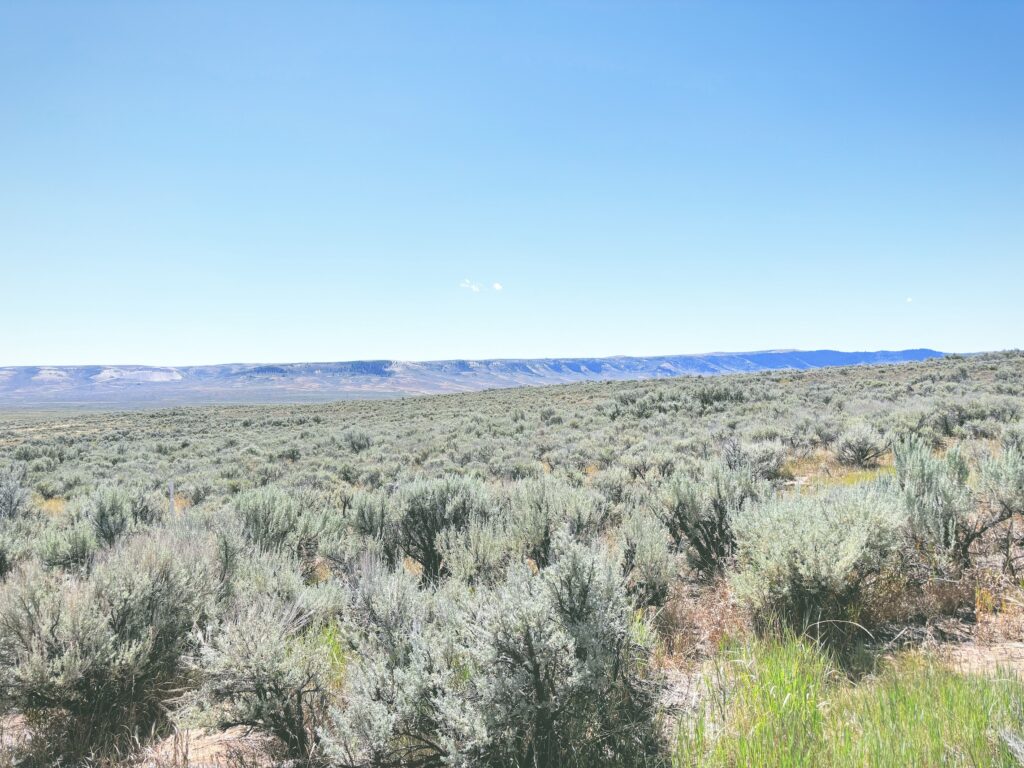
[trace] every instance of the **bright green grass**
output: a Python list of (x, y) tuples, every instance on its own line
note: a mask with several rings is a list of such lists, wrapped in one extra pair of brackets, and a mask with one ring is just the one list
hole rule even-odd
[(871, 469), (853, 470), (837, 476), (818, 479), (820, 485), (833, 485), (850, 486), (865, 483), (875, 482), (881, 478), (894, 475), (896, 470), (891, 466), (883, 466)]
[(337, 623), (331, 622), (322, 628), (317, 638), (319, 644), (326, 655), (330, 670), (330, 681), (336, 690), (341, 690), (344, 685), (349, 659), (343, 634)]
[(997, 737), (1001, 729), (1023, 730), (1024, 683), (1008, 674), (988, 677), (958, 675), (915, 655), (888, 664), (878, 676), (852, 684), (811, 644), (795, 641), (757, 644), (729, 653), (716, 674), (717, 683), (709, 688), (717, 691), (727, 682), (728, 693), (712, 696), (708, 712), (696, 721), (682, 724), (673, 766), (837, 766), (893, 766), (1019, 766)]

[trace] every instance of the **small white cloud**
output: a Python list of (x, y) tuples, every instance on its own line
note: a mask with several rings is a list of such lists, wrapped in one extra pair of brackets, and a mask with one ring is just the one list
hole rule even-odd
[(501, 292), (504, 288), (503, 284), (499, 282), (493, 282), (489, 284), (483, 284), (475, 282), (468, 277), (458, 283), (459, 288), (475, 293), (479, 293), (486, 290), (492, 290), (496, 292)]
[(913, 298), (912, 297), (908, 297), (907, 299), (906, 297), (906, 303), (908, 303), (909, 304), (913, 302)]

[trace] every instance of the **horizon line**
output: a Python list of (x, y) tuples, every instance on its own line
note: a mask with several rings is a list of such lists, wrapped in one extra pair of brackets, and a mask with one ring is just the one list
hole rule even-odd
[(777, 348), (754, 350), (698, 352), (641, 355), (629, 354), (523, 357), (460, 357), (425, 359), (414, 359), (393, 357), (305, 360), (283, 362), (277, 361), (239, 361), (212, 363), (166, 364), (132, 363), (90, 363), (68, 364), (51, 363), (0, 365), (0, 369), (59, 368), (89, 368), (93, 367), (159, 369), (178, 369), (235, 366), (345, 364), (352, 363), (408, 363), (417, 364), (467, 362), (498, 362), (570, 360), (593, 359), (602, 360), (716, 357), (773, 354), (832, 352), (843, 354), (865, 354), (869, 353), (927, 351), (943, 356), (956, 355), (974, 355), (1013, 350), (985, 350), (966, 352), (948, 352), (925, 346), (916, 347), (845, 350), (830, 348), (805, 349), (797, 348)]

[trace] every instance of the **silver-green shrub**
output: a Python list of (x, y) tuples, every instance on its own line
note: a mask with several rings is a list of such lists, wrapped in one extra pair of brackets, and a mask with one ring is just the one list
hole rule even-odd
[(343, 667), (343, 656), (339, 658), (329, 627), (316, 609), (305, 601), (283, 602), (273, 596), (254, 595), (242, 602), (227, 620), (210, 628), (200, 636), (198, 654), (191, 663), (200, 683), (190, 697), (193, 716), (198, 722), (218, 728), (245, 726), (276, 738), (287, 757), (307, 761), (319, 759), (319, 729), (325, 724), (330, 696)]
[(620, 529), (623, 569), (628, 590), (642, 606), (659, 606), (665, 603), (670, 586), (677, 575), (676, 558), (670, 550), (671, 542), (664, 524), (647, 510), (637, 510), (627, 517)]
[(621, 563), (603, 549), (566, 543), (553, 564), (536, 575), (522, 565), (512, 567), (499, 585), (468, 591), (454, 581), (442, 585), (436, 593), (422, 593), (407, 574), (370, 569), (354, 587), (350, 623), (357, 637), (340, 704), (325, 735), (326, 753), (341, 766), (415, 765), (420, 766), (638, 766), (652, 764), (661, 748), (655, 724), (657, 686), (648, 660), (653, 636), (648, 625), (636, 618), (620, 573)]
[(17, 570), (0, 589), (0, 704), (25, 714), (55, 761), (114, 754), (128, 750), (165, 725), (169, 702), (176, 697), (185, 678), (181, 658), (187, 647), (193, 625), (208, 611), (211, 580), (203, 558), (203, 544), (165, 534), (148, 539), (132, 539), (110, 551), (87, 578), (42, 570), (31, 563)]
[(358, 537), (370, 540), (392, 566), (397, 562), (399, 550), (398, 531), (399, 521), (395, 510), (386, 494), (380, 491), (368, 492), (359, 491), (353, 494), (346, 512), (346, 518), (351, 529)]
[(298, 529), (302, 513), (299, 503), (294, 494), (276, 486), (269, 485), (242, 493), (235, 500), (235, 511), (242, 521), (243, 529), (248, 540), (259, 547), (269, 549), (281, 547), (292, 538)]
[(514, 483), (510, 495), (508, 524), (513, 539), (520, 552), (540, 567), (547, 566), (553, 557), (555, 539), (561, 533), (582, 540), (588, 540), (602, 530), (607, 520), (607, 504), (595, 493), (574, 487), (549, 476)]
[(444, 664), (455, 656), (449, 651), (460, 630), (460, 622), (446, 622), (442, 629), (432, 619), (434, 604), (431, 594), (419, 591), (416, 578), (401, 569), (392, 570), (368, 558), (352, 579), (344, 619), (353, 644), (352, 662), (346, 670), (344, 690), (334, 709), (330, 725), (323, 732), (325, 751), (334, 764), (351, 768), (408, 764), (439, 767), (450, 752), (438, 737), (441, 726), (438, 704), (444, 693)]
[(82, 519), (66, 524), (55, 523), (43, 528), (37, 546), (40, 561), (49, 568), (56, 568), (68, 571), (89, 569), (99, 548), (94, 527), (88, 520)]
[(677, 474), (671, 479), (664, 491), (658, 513), (677, 548), (686, 553), (693, 568), (706, 577), (722, 573), (734, 553), (735, 539), (732, 524), (733, 517), (752, 502), (770, 493), (770, 485), (757, 478), (748, 468), (730, 469), (718, 463), (705, 464), (697, 475)]
[(438, 537), (438, 549), (446, 572), (454, 579), (473, 585), (493, 582), (502, 575), (513, 554), (514, 544), (508, 530), (507, 520), (503, 514), (494, 513), (488, 516), (474, 515), (464, 528), (447, 528)]
[(981, 463), (981, 476), (989, 507), (989, 512), (992, 517), (1006, 519), (1015, 514), (1024, 514), (1024, 452), (1012, 448), (1003, 451), (999, 456), (990, 456)]
[(13, 464), (0, 470), (0, 521), (14, 518), (27, 511), (30, 495), (29, 490), (25, 483), (26, 474), (24, 465)]
[(354, 453), (360, 453), (370, 448), (374, 442), (372, 436), (368, 431), (358, 428), (349, 428), (342, 435), (342, 439), (347, 448)]
[(90, 496), (85, 514), (92, 526), (97, 539), (104, 546), (111, 546), (128, 531), (134, 522), (128, 494), (122, 488), (112, 487), (103, 487)]
[(786, 454), (785, 448), (779, 440), (761, 440), (746, 444), (733, 435), (724, 440), (722, 448), (722, 459), (728, 469), (735, 471), (747, 470), (760, 479), (773, 480), (782, 477)]
[(736, 565), (730, 578), (739, 596), (750, 606), (756, 618), (763, 622), (777, 620), (800, 630), (825, 623), (857, 620), (862, 598), (899, 546), (906, 517), (897, 494), (885, 483), (840, 488), (821, 493), (777, 495), (740, 511), (732, 520), (737, 542)]
[(424, 577), (429, 581), (437, 581), (444, 568), (439, 538), (449, 529), (458, 530), (465, 528), (473, 517), (487, 515), (493, 502), (485, 484), (477, 480), (455, 476), (416, 480), (401, 488), (395, 500), (397, 510), (399, 542), (402, 551), (421, 565)]
[(1001, 438), (1001, 446), (1004, 451), (1016, 451), (1020, 453), (1024, 453), (1024, 422), (1015, 422), (1005, 426), (1002, 431)]
[(479, 618), (485, 631), (484, 643), (472, 647), (479, 673), (470, 680), (469, 698), (479, 701), (476, 708), (489, 738), (474, 749), (481, 765), (633, 766), (645, 764), (657, 755), (658, 738), (653, 729), (656, 689), (648, 662), (652, 635), (635, 620), (621, 579), (619, 563), (602, 550), (571, 544), (551, 567), (536, 577), (518, 569), (483, 607)]
[(924, 438), (909, 436), (896, 442), (893, 447), (896, 476), (908, 514), (908, 528), (915, 552), (922, 553), (940, 568), (947, 562), (963, 567), (969, 563), (970, 529), (976, 503), (974, 493), (968, 485), (970, 471), (967, 461), (958, 447), (951, 448), (941, 457), (936, 455)]
[(286, 549), (308, 560), (317, 554), (326, 531), (333, 525), (335, 529), (342, 523), (341, 514), (333, 514), (327, 509), (323, 494), (307, 488), (282, 488), (273, 484), (241, 493), (235, 500), (235, 512), (240, 517), (244, 534), (249, 542), (262, 549)]
[(835, 444), (835, 452), (837, 460), (843, 465), (861, 468), (870, 468), (876, 465), (886, 449), (886, 443), (874, 428), (864, 423), (857, 423), (850, 427), (841, 434)]
[[(989, 456), (980, 463), (980, 479), (983, 503), (978, 506), (970, 527), (964, 537), (966, 549), (992, 531), (998, 529), (1024, 513), (1024, 453), (1011, 447), (997, 456)], [(1016, 555), (1012, 546), (1008, 543), (1003, 548), (1003, 564), (1013, 570)]]

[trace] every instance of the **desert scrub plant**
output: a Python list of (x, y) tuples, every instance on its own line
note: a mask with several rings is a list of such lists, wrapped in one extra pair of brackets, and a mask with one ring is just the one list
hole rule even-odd
[(435, 593), (423, 593), (408, 574), (370, 569), (353, 594), (354, 602), (347, 614), (357, 639), (346, 674), (346, 687), (326, 738), (326, 752), (340, 766), (422, 766), (645, 765), (656, 759), (661, 746), (655, 726), (656, 686), (648, 659), (654, 632), (633, 611), (624, 589), (617, 560), (600, 550), (568, 543), (551, 566), (536, 575), (523, 565), (512, 566), (502, 583), (469, 591), (454, 581), (445, 581)]
[(435, 603), (432, 593), (419, 591), (416, 578), (401, 568), (390, 570), (381, 562), (367, 557), (353, 574), (347, 587), (347, 604), (342, 616), (351, 648), (351, 662), (346, 668), (344, 688), (331, 713), (331, 720), (323, 732), (324, 751), (333, 764), (353, 768), (376, 766), (441, 766), (451, 756), (451, 746), (443, 743), (441, 710), (450, 678), (446, 671), (460, 658), (456, 650), (461, 622), (455, 613), (462, 601), (451, 600), (445, 620), (438, 623), (433, 614)]
[(976, 500), (968, 482), (970, 471), (968, 463), (957, 445), (951, 448), (942, 457), (936, 456), (924, 439), (912, 435), (895, 442), (893, 447), (896, 476), (908, 514), (908, 531), (914, 546), (913, 551), (924, 555), (933, 569), (944, 571), (951, 567), (961, 569), (970, 565), (970, 547), (973, 541), (970, 520), (976, 506)]
[[(1003, 451), (1000, 455), (987, 457), (981, 464), (981, 480), (989, 507), (990, 514), (989, 520), (1002, 520), (1014, 515), (1024, 514), (1024, 453), (1013, 448)], [(981, 526), (989, 521), (980, 521)]]
[(737, 541), (736, 565), (731, 577), (736, 592), (749, 606), (762, 627), (776, 620), (798, 631), (810, 630), (820, 635), (838, 632), (840, 636), (851, 630), (847, 623), (858, 621), (863, 598), (896, 550), (906, 518), (896, 494), (884, 483), (839, 488), (812, 495), (778, 495), (743, 510), (732, 519)]
[(86, 571), (90, 569), (99, 547), (93, 526), (89, 521), (82, 519), (66, 524), (56, 523), (48, 525), (41, 532), (37, 546), (39, 561), (48, 568), (69, 571), (81, 570)]
[(871, 468), (877, 465), (879, 460), (885, 452), (887, 447), (885, 442), (875, 429), (864, 423), (857, 423), (843, 432), (836, 442), (835, 449), (836, 458), (842, 465), (863, 468)]
[(6, 579), (7, 575), (13, 570), (16, 559), (15, 549), (15, 545), (11, 538), (4, 531), (0, 530), (0, 582)]
[[(996, 456), (988, 456), (982, 460), (980, 468), (980, 481), (982, 488), (983, 503), (979, 505), (971, 522), (970, 528), (964, 536), (967, 547), (984, 537), (990, 531), (996, 530), (1024, 512), (1024, 453), (1011, 448)], [(1017, 559), (1014, 551), (1011, 527), (1004, 554), (1004, 568), (1015, 571)], [(1018, 537), (1017, 544), (1022, 543)]]
[(494, 582), (502, 576), (513, 553), (514, 545), (508, 533), (507, 522), (503, 514), (493, 514), (488, 516), (474, 515), (464, 528), (447, 528), (438, 537), (438, 547), (445, 570), (452, 578), (471, 585)]
[(134, 522), (127, 493), (123, 489), (116, 487), (103, 487), (90, 496), (85, 513), (86, 518), (90, 521), (97, 539), (103, 545), (109, 547), (128, 531)]
[(623, 466), (613, 465), (593, 475), (592, 485), (611, 505), (617, 505), (623, 502), (628, 488), (632, 485), (632, 478), (628, 470)]
[(430, 602), (430, 593), (419, 591), (417, 578), (402, 567), (390, 568), (386, 563), (367, 555), (358, 564), (346, 585), (344, 611), (344, 617), (354, 633), (363, 637), (366, 645), (383, 650), (390, 660), (405, 658), (410, 637), (428, 621)]
[(455, 476), (448, 476), (437, 479), (418, 479), (400, 488), (395, 497), (398, 513), (398, 531), (401, 550), (422, 566), (424, 579), (436, 581), (444, 570), (442, 554), (439, 544), (441, 535), (450, 529), (460, 530), (465, 528), (473, 516), (486, 516), (493, 501), (484, 483), (477, 480)]
[(756, 477), (767, 480), (776, 480), (782, 477), (787, 452), (779, 440), (763, 440), (751, 443), (743, 443), (734, 436), (730, 436), (723, 441), (722, 452), (722, 459), (728, 469), (735, 471), (748, 470)]
[(545, 567), (552, 560), (555, 537), (561, 533), (580, 540), (589, 540), (603, 529), (607, 516), (606, 503), (595, 493), (574, 487), (556, 478), (546, 477), (520, 481), (513, 485), (509, 495), (509, 509), (508, 522), (510, 533), (520, 552), (540, 567)]
[(397, 515), (386, 494), (380, 491), (367, 492), (359, 491), (351, 496), (345, 516), (349, 529), (358, 536), (375, 542), (380, 552), (387, 560), (390, 565), (394, 565), (398, 559), (399, 546), (398, 535), (398, 520)]
[(247, 594), (229, 619), (209, 628), (198, 637), (199, 652), (190, 663), (200, 682), (198, 688), (190, 694), (184, 717), (222, 729), (243, 725), (274, 737), (287, 757), (313, 764), (320, 760), (320, 730), (325, 724), (332, 690), (336, 688), (333, 657), (336, 649), (324, 643), (322, 631), (326, 624), (316, 607), (304, 604), (302, 600), (284, 603), (272, 596)]
[[(164, 534), (148, 540), (132, 539), (111, 551), (86, 579), (43, 570), (31, 563), (16, 571), (0, 589), (0, 699), (6, 707), (24, 714), (54, 759), (72, 761), (127, 752), (165, 726), (169, 702), (178, 695), (185, 680), (181, 660), (193, 624), (204, 619), (210, 584), (204, 563), (196, 555), (196, 545)], [(182, 551), (195, 554), (182, 558)]]
[(1000, 438), (1001, 446), (1004, 451), (1010, 451), (1014, 450), (1020, 453), (1024, 453), (1024, 422), (1014, 422), (1003, 427), (1002, 433)]
[(269, 485), (241, 493), (235, 500), (235, 513), (240, 517), (245, 537), (257, 547), (267, 549), (288, 548), (294, 552), (314, 553), (325, 523), (324, 515), (315, 494)]
[(357, 428), (351, 428), (342, 433), (342, 441), (352, 453), (358, 454), (370, 448), (373, 443), (373, 439), (370, 433), (365, 430)]
[(7, 519), (12, 519), (24, 513), (28, 508), (30, 495), (29, 490), (25, 484), (26, 472), (24, 465), (14, 464), (0, 470), (0, 521)]
[(707, 384), (702, 383), (691, 395), (694, 407), (698, 413), (702, 415), (710, 411), (720, 411), (730, 404), (737, 404), (745, 401), (746, 397), (741, 390), (728, 384), (716, 383)]
[(716, 462), (704, 465), (696, 476), (678, 473), (670, 480), (662, 495), (661, 504), (657, 511), (677, 549), (686, 552), (692, 567), (705, 578), (721, 574), (732, 557), (735, 547), (735, 539), (732, 520), (746, 506), (770, 493), (770, 485), (757, 479), (747, 468), (731, 470)]
[(616, 559), (600, 549), (570, 543), (551, 567), (534, 577), (521, 570), (513, 571), (482, 619), (488, 636), (477, 664), (484, 674), (475, 681), (488, 733), (495, 735), (482, 752), (489, 765), (639, 765), (654, 758), (660, 746), (653, 728), (656, 705), (654, 673), (648, 661), (654, 634), (635, 622)]
[(670, 540), (664, 525), (648, 511), (637, 511), (627, 517), (620, 529), (623, 569), (628, 591), (641, 606), (660, 606), (664, 604), (670, 587), (677, 574), (675, 558), (670, 550)]

